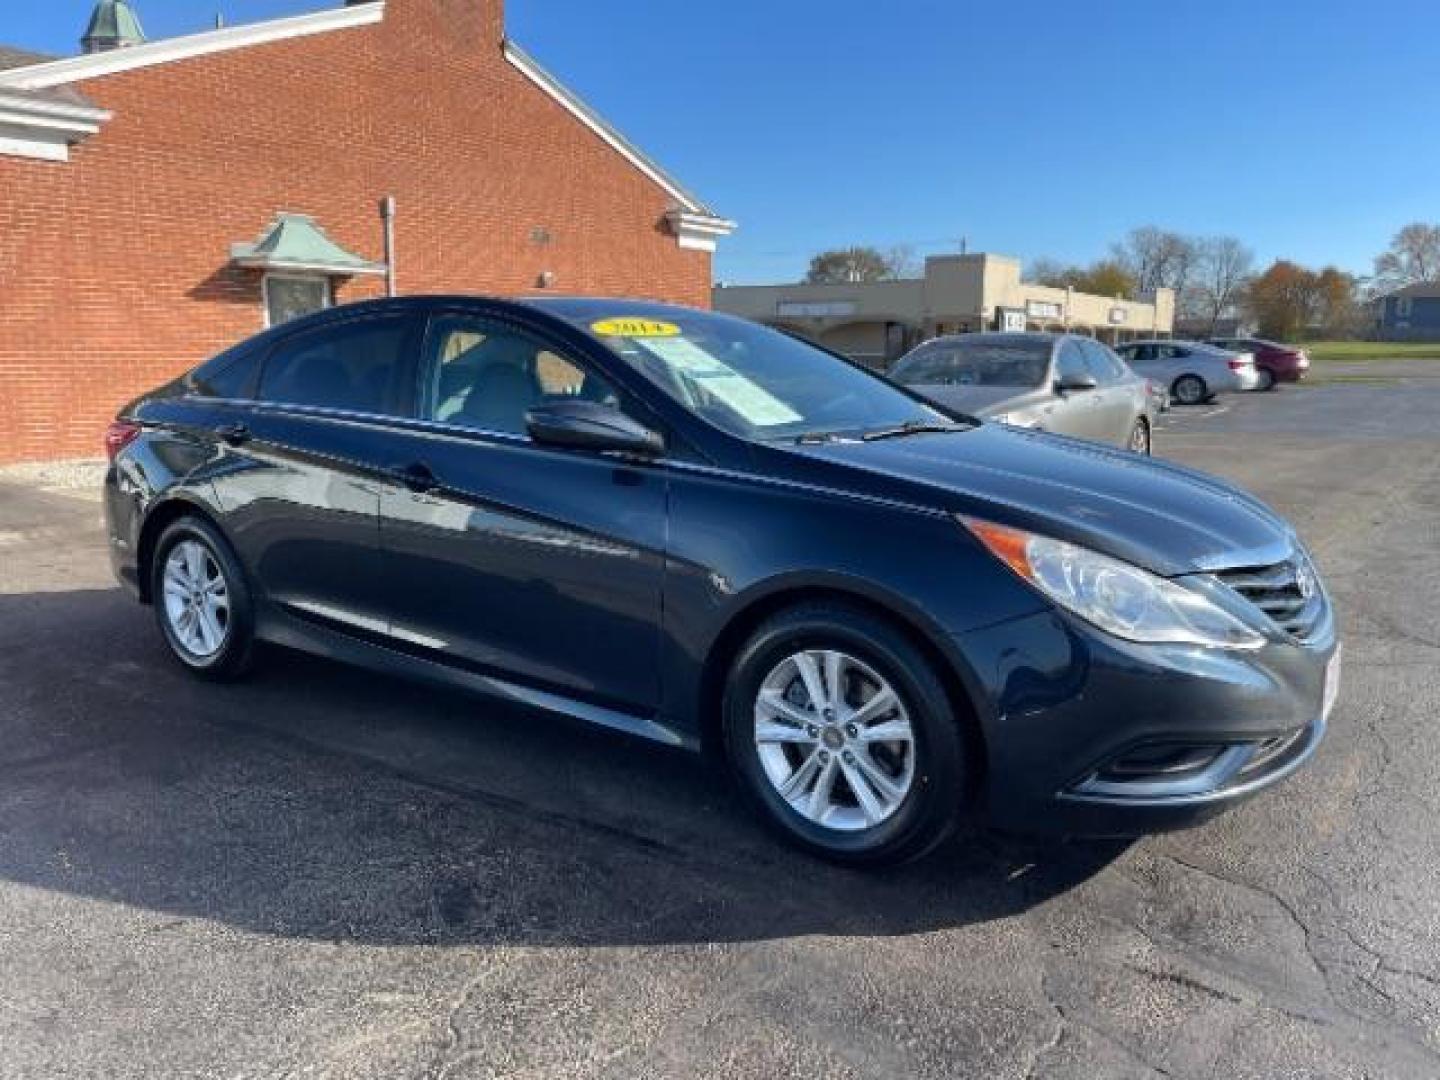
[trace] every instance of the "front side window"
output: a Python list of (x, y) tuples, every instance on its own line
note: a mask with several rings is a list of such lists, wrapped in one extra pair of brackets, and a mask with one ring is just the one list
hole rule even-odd
[(654, 320), (608, 309), (601, 301), (570, 301), (543, 305), (602, 342), (642, 376), (685, 409), (721, 429), (743, 438), (779, 441), (800, 437), (859, 434), (911, 424), (948, 424), (953, 422), (882, 379), (806, 342), (736, 317), (659, 307)]
[(975, 341), (931, 346), (907, 359), (893, 371), (891, 377), (904, 385), (955, 385), (1033, 387), (1042, 384), (1048, 370), (1051, 347), (1049, 342), (1013, 342)]
[(263, 291), (267, 326), (275, 327), (296, 319), (328, 308), (332, 305), (333, 295), (329, 278), (270, 274), (263, 279)]
[(432, 328), (422, 371), (421, 418), (484, 431), (522, 435), (527, 433), (526, 413), (535, 406), (559, 400), (576, 399), (620, 407), (615, 390), (598, 376), (555, 352), (539, 339), (506, 324), (468, 317), (455, 317), (437, 321)]
[(269, 355), (262, 375), (259, 396), (262, 401), (335, 409), (370, 414), (389, 414), (397, 412), (397, 384), (404, 365), (404, 352), (411, 324), (406, 317), (385, 317), (357, 321), (303, 333), (282, 341)]
[(1092, 374), (1078, 340), (1067, 340), (1061, 345), (1057, 362), (1057, 379), (1062, 382), (1085, 377)]
[(1100, 384), (1105, 385), (1114, 384), (1124, 378), (1124, 369), (1119, 360), (1104, 344), (1096, 341), (1086, 341), (1081, 344), (1087, 354), (1092, 372)]

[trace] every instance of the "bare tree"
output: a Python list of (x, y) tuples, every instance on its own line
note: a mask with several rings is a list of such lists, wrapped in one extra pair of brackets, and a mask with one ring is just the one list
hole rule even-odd
[(1171, 288), (1178, 294), (1184, 293), (1195, 271), (1199, 256), (1197, 241), (1181, 234), (1150, 225), (1131, 230), (1123, 241), (1112, 246), (1113, 257), (1126, 269), (1140, 294), (1150, 293), (1159, 288)]
[(897, 244), (889, 247), (882, 252), (891, 279), (901, 279), (919, 277), (923, 270), (923, 264), (912, 245), (908, 244)]
[(1208, 320), (1211, 334), (1215, 334), (1217, 323), (1226, 313), (1236, 307), (1253, 269), (1254, 253), (1235, 237), (1222, 236), (1204, 239), (1197, 244), (1198, 261), (1196, 286), (1185, 296), (1187, 307), (1191, 305), (1198, 316)]
[(1413, 284), (1440, 282), (1440, 225), (1416, 222), (1403, 227), (1393, 239), (1389, 249), (1375, 259), (1375, 276), (1373, 287), (1376, 292), (1384, 293)]

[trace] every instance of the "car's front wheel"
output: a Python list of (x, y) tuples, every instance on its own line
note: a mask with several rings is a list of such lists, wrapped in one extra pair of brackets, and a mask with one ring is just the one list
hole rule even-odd
[(249, 667), (253, 646), (253, 608), (241, 567), (222, 534), (202, 518), (184, 516), (168, 526), (158, 540), (152, 565), (151, 596), (160, 630), (172, 655), (194, 674), (216, 681), (237, 678)]
[(776, 615), (757, 630), (735, 659), (723, 700), (726, 750), (746, 793), (769, 823), (787, 840), (820, 857), (854, 865), (886, 865), (917, 858), (941, 842), (958, 823), (967, 794), (963, 739), (944, 688), (930, 664), (901, 631), (884, 620), (842, 604), (808, 604)]

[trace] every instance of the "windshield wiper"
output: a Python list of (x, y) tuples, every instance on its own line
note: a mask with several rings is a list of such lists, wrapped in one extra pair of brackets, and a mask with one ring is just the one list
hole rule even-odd
[(877, 430), (865, 433), (861, 438), (867, 442), (926, 433), (942, 433), (969, 430), (965, 425), (932, 421), (909, 421), (896, 427)]

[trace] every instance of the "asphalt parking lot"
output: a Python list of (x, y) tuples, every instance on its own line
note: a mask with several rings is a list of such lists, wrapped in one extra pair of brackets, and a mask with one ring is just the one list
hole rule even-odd
[(968, 836), (921, 865), (877, 877), (830, 869), (774, 845), (698, 761), (552, 720), (299, 657), (272, 653), (250, 682), (221, 688), (191, 682), (164, 656), (149, 616), (111, 583), (94, 498), (0, 482), (0, 1077), (985, 1077), (1437, 1077), (1440, 1066), (1440, 477), (1440, 364), (1327, 366), (1321, 383), (1170, 414), (1157, 431), (1158, 452), (1238, 480), (1292, 517), (1309, 541), (1342, 609), (1347, 683), (1319, 759), (1285, 786), (1198, 830), (1125, 844), (1051, 844), (993, 835)]

